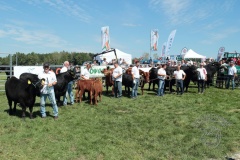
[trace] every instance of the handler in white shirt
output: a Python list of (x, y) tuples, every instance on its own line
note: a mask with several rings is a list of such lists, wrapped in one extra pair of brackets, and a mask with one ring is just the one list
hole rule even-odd
[(58, 107), (56, 103), (54, 89), (54, 85), (58, 84), (57, 83), (57, 81), (56, 76), (54, 72), (49, 71), (50, 67), (49, 63), (44, 63), (43, 67), (44, 69), (44, 71), (38, 75), (38, 78), (41, 79), (45, 79), (45, 82), (41, 85), (43, 85), (43, 87), (40, 92), (40, 110), (42, 118), (44, 118), (46, 117), (46, 113), (45, 108), (46, 99), (48, 96), (48, 98), (52, 104), (53, 111), (54, 117), (54, 119), (57, 119), (58, 117)]
[(136, 65), (132, 68), (132, 72), (133, 84), (132, 92), (132, 96), (133, 100), (135, 98), (137, 98), (137, 91), (139, 83), (140, 74), (139, 73), (139, 68), (138, 68), (140, 64), (139, 61), (136, 61), (135, 63)]
[(158, 70), (158, 77), (159, 81), (158, 90), (157, 96), (163, 96), (164, 94), (164, 89), (165, 81), (166, 73), (165, 68), (166, 70), (166, 65), (165, 64), (161, 66), (163, 67), (159, 69)]
[(87, 64), (86, 69), (83, 70), (81, 74), (81, 79), (86, 80), (90, 78), (89, 68), (90, 69), (91, 68), (91, 64)]
[(179, 87), (180, 89), (180, 94), (182, 95), (184, 91), (183, 84), (183, 80), (185, 79), (186, 75), (184, 71), (179, 68), (182, 66), (177, 66), (177, 71), (174, 71), (174, 75), (176, 79), (177, 94), (179, 94)]
[[(67, 94), (69, 95), (70, 101), (70, 105), (73, 105), (74, 103), (74, 95), (72, 90), (73, 82), (74, 81), (70, 81), (67, 86), (67, 91), (64, 96), (63, 99), (63, 105), (66, 106), (67, 104), (67, 100), (68, 102), (67, 98)], [(60, 69), (60, 73), (62, 73), (67, 72), (69, 68), (70, 68), (69, 63), (68, 61), (65, 61), (61, 70)]]
[(228, 74), (226, 86), (226, 89), (228, 89), (230, 84), (230, 79), (232, 82), (232, 90), (234, 90), (235, 86), (234, 80), (237, 75), (237, 70), (235, 66), (234, 67), (234, 63), (232, 60), (230, 63), (230, 67), (228, 69)]
[(114, 64), (115, 70), (114, 68), (112, 76), (114, 83), (114, 94), (116, 95), (113, 95), (117, 98), (118, 98), (122, 96), (122, 69), (116, 61)]
[[(200, 63), (200, 68), (197, 69), (198, 73), (198, 93), (199, 93), (203, 93), (204, 91), (205, 81), (207, 77), (207, 72), (205, 68), (203, 68), (203, 63)], [(200, 91), (200, 86), (201, 88), (201, 92)]]

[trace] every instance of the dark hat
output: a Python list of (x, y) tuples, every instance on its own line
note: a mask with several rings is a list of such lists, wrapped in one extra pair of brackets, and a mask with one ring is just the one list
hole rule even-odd
[(49, 67), (51, 65), (47, 62), (45, 62), (43, 66), (44, 67)]

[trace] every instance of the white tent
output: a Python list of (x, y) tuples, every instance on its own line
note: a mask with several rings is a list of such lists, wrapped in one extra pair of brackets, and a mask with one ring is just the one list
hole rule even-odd
[[(111, 59), (116, 59), (115, 53), (116, 52), (117, 58), (120, 59), (120, 58), (125, 60), (127, 64), (132, 64), (132, 55), (130, 54), (128, 54), (119, 50), (119, 49), (114, 49), (108, 52), (104, 52), (100, 54), (95, 57), (96, 60), (101, 61), (104, 59), (102, 58), (106, 58), (107, 63), (108, 62), (110, 62), (113, 60)], [(115, 50), (115, 52), (114, 51)]]
[(197, 53), (191, 49), (189, 49), (187, 53), (183, 54), (182, 57), (183, 59), (190, 58), (204, 58), (206, 57)]

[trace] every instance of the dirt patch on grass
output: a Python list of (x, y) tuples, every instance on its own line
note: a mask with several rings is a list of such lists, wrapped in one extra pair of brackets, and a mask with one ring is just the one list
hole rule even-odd
[(230, 109), (232, 110), (227, 111), (231, 113), (236, 112), (240, 112), (240, 109)]

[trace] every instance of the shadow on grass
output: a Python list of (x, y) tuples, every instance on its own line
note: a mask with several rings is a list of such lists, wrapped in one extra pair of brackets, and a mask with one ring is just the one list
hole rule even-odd
[[(22, 118), (22, 110), (20, 109), (16, 109), (16, 112), (10, 115), (11, 116), (15, 116), (21, 118)], [(41, 117), (41, 115), (40, 111), (34, 111), (33, 114), (33, 119), (39, 117)], [(28, 108), (25, 114), (27, 118), (28, 117), (29, 119), (30, 115)], [(54, 117), (52, 114), (51, 116), (49, 111), (48, 110), (46, 113), (46, 116)], [(9, 109), (7, 109), (3, 111), (6, 112), (8, 115), (9, 113)]]

